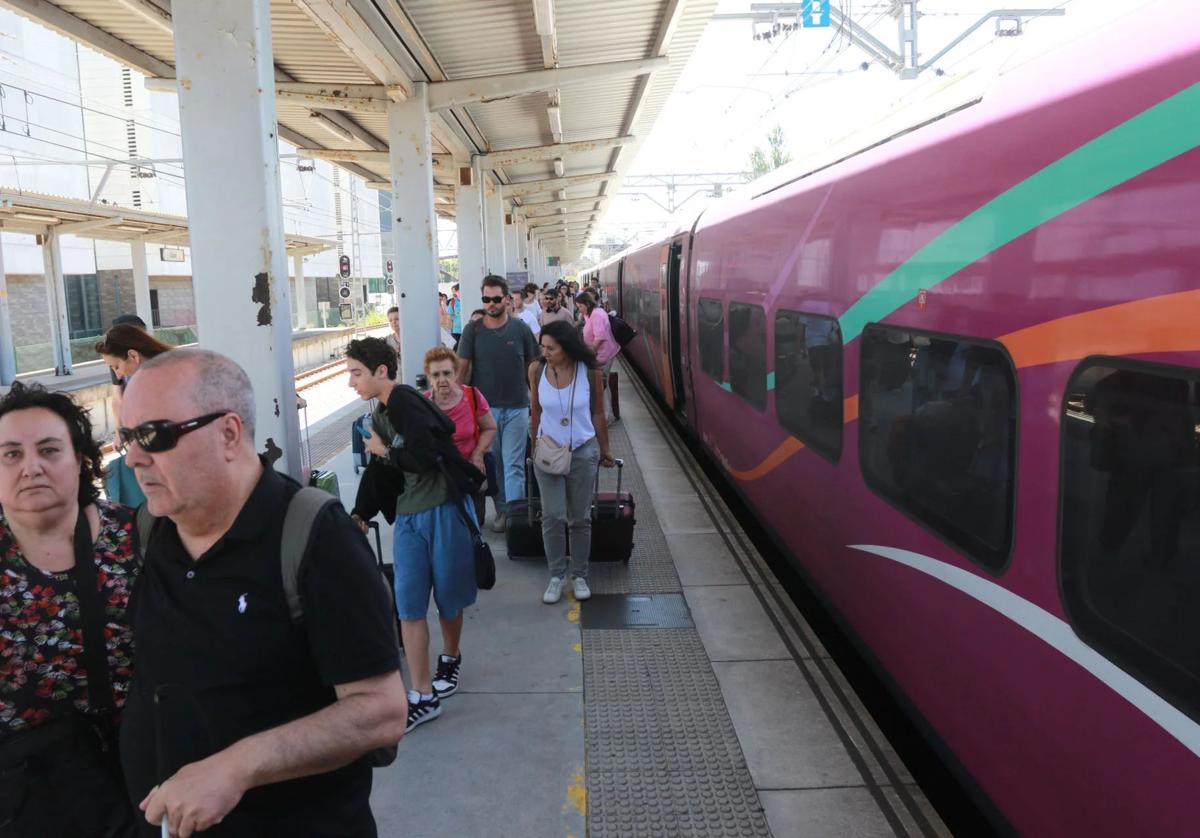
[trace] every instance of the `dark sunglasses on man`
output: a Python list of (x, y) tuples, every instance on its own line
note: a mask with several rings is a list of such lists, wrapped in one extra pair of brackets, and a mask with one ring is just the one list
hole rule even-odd
[(481, 301), (485, 304), (501, 304), (505, 299), (503, 295), (493, 296), (485, 296), (481, 296)]
[(180, 422), (165, 420), (154, 420), (143, 423), (133, 428), (119, 428), (117, 432), (117, 451), (122, 454), (126, 454), (130, 444), (135, 443), (146, 453), (161, 453), (175, 448), (183, 436), (195, 431), (232, 412), (227, 410), (223, 410)]

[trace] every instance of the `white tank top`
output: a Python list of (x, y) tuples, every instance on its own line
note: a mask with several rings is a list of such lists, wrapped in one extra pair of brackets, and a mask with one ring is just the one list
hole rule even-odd
[[(556, 389), (548, 379), (549, 365), (545, 365), (539, 383), (538, 395), (541, 408), (538, 436), (546, 436), (563, 446), (569, 443), (571, 451), (577, 449), (596, 436), (592, 421), (590, 398), (590, 383), (587, 366), (579, 362), (576, 367), (575, 380), (564, 389)], [(572, 387), (575, 391), (572, 400)], [(562, 424), (565, 417), (566, 425)]]

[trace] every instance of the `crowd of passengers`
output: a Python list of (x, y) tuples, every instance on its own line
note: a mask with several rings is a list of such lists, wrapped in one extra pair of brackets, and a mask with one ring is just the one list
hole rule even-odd
[[(482, 281), (481, 306), (463, 322), (459, 288), (440, 306), (457, 347), (433, 346), (423, 358), (429, 390), (398, 385), (399, 317), (391, 311), (392, 335), (352, 340), (345, 352), (351, 389), (374, 405), (364, 431), (371, 458), (351, 512), (334, 502), (314, 508), (301, 556), (290, 565), (283, 553), (302, 514), (290, 504), (303, 487), (274, 468), (255, 446), (255, 399), (248, 376), (232, 359), (203, 348), (174, 349), (156, 340), (136, 317), (124, 316), (95, 347), (114, 373), (118, 457), (106, 463), (87, 411), (68, 395), (17, 382), (0, 401), (0, 836), (266, 835), (373, 836), (377, 830), (369, 805), (372, 768), (390, 763), (402, 734), (437, 717), (461, 684), (463, 614), (476, 600), (474, 549), (489, 495), (494, 503), (493, 531), (506, 529), (506, 505), (526, 496), (526, 459), (532, 450), (553, 455), (553, 468), (532, 467), (542, 500), (549, 581), (542, 602), (557, 603), (568, 583), (576, 600), (589, 598), (590, 508), (598, 468), (612, 466), (605, 376), (617, 352), (600, 288), (526, 286), (510, 294), (505, 279), (490, 274)], [(365, 532), (377, 514), (393, 525), (394, 588), (389, 595)], [(443, 646), (432, 668), (427, 613), (431, 595), (437, 607)]]

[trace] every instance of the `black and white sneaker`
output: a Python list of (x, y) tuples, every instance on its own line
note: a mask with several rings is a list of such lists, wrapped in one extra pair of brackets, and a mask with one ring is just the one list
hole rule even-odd
[(414, 691), (409, 691), (408, 696), (409, 706), (406, 733), (410, 732), (419, 725), (437, 718), (441, 713), (440, 699), (436, 693), (430, 699), (424, 699)]
[(462, 659), (461, 654), (457, 657), (451, 657), (444, 655), (439, 656), (437, 671), (432, 683), (436, 696), (440, 699), (444, 699), (455, 694), (457, 690)]

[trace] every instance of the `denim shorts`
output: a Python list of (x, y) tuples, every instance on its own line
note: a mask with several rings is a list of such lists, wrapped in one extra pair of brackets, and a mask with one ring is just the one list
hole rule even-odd
[[(403, 620), (417, 620), (426, 618), (431, 591), (441, 617), (452, 620), (466, 607), (475, 603), (477, 592), (475, 579), (473, 539), (456, 503), (451, 501), (424, 512), (397, 516), (393, 532), (396, 604), (399, 618)], [(467, 513), (474, 519), (474, 510), (466, 503)]]

